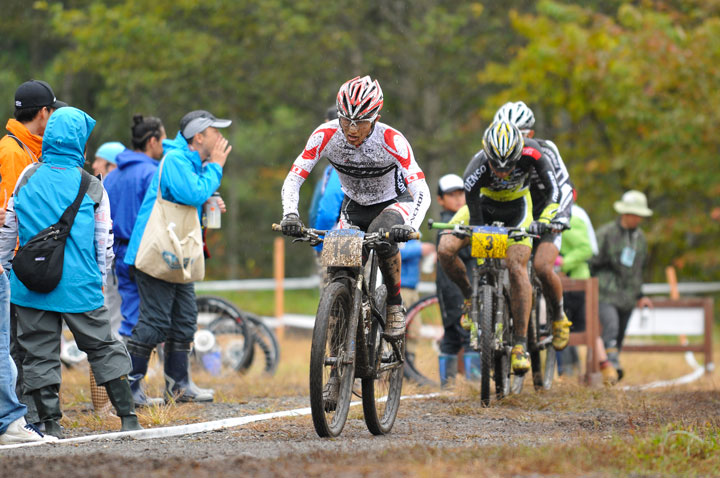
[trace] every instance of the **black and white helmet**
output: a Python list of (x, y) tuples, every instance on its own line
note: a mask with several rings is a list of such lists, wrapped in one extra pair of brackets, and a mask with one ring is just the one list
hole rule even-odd
[(531, 109), (522, 101), (510, 102), (506, 103), (498, 109), (494, 117), (494, 122), (503, 121), (507, 121), (517, 126), (521, 132), (526, 133), (534, 128), (535, 120), (534, 115)]
[(493, 169), (498, 172), (508, 172), (515, 168), (517, 163), (521, 157), (524, 146), (524, 140), (517, 126), (505, 120), (501, 120), (492, 123), (485, 132), (483, 138), (483, 149), (486, 154)]

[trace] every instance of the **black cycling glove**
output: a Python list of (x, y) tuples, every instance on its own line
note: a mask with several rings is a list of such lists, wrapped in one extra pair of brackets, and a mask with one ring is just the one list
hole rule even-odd
[(299, 218), (298, 214), (290, 213), (283, 218), (280, 224), (282, 228), (282, 233), (287, 236), (296, 237), (302, 237), (302, 230), (304, 226), (302, 222)]
[(541, 236), (548, 230), (548, 224), (544, 222), (538, 221), (533, 221), (528, 228), (528, 232), (531, 234)]
[(410, 240), (410, 235), (414, 233), (415, 229), (411, 226), (402, 224), (404, 225), (395, 225), (391, 227), (390, 234), (390, 238), (395, 242), (406, 242)]

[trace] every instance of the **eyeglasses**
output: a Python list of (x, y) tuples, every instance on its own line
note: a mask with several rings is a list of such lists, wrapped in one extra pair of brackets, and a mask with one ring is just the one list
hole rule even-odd
[(339, 120), (342, 127), (346, 129), (350, 127), (354, 127), (358, 128), (365, 125), (370, 125), (375, 119), (352, 120), (344, 116), (339, 115)]

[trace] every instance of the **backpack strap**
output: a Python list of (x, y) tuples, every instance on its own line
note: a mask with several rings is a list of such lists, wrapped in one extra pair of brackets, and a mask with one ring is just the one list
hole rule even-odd
[(38, 159), (32, 151), (16, 136), (10, 132), (8, 130), (7, 136), (8, 136), (15, 140), (20, 147), (21, 148), (26, 151), (26, 153), (30, 156), (33, 163), (35, 163), (39, 161)]
[(83, 198), (89, 187), (92, 176), (84, 170), (81, 169), (81, 181), (79, 191), (74, 201), (64, 212), (58, 221), (58, 226), (67, 228), (68, 232), (72, 225), (75, 217), (78, 211)]

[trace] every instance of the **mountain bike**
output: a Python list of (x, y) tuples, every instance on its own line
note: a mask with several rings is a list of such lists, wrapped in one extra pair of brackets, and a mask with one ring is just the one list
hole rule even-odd
[(222, 297), (201, 295), (196, 298), (198, 313), (198, 330), (207, 330), (214, 335), (215, 340), (210, 347), (216, 343), (220, 347), (222, 365), (227, 366), (241, 373), (247, 373), (252, 370), (261, 371), (268, 375), (273, 375), (277, 368), (280, 357), (280, 346), (276, 335), (272, 329), (265, 324), (262, 318), (256, 315), (238, 308), (230, 301)]
[[(378, 259), (374, 249), (379, 245), (388, 243), (389, 234), (383, 231), (367, 234), (357, 229), (345, 229), (326, 231), (303, 228), (300, 236), (292, 242), (306, 242), (313, 246), (323, 242), (321, 262), (328, 270), (328, 283), (321, 295), (316, 315), (311, 347), (310, 370), (310, 391), (311, 413), (316, 433), (322, 437), (334, 437), (339, 435), (344, 427), (353, 393), (352, 389), (355, 378), (361, 378), (364, 419), (369, 431), (377, 436), (389, 433), (395, 421), (402, 391), (404, 356), (404, 340), (387, 340), (383, 334), (385, 326), (387, 290), (384, 284), (377, 287)], [(281, 231), (281, 227), (273, 223), (272, 230)], [(366, 261), (370, 264), (369, 273), (365, 273)], [(410, 238), (420, 238), (417, 233)]]
[(471, 256), (477, 259), (477, 265), (472, 272), (472, 288), (470, 317), (471, 321), (470, 340), (470, 347), (481, 352), (481, 403), (485, 406), (489, 406), (491, 391), (491, 379), (494, 383), (496, 398), (501, 399), (509, 394), (511, 377), (510, 358), (514, 328), (514, 322), (509, 309), (509, 275), (503, 259), (506, 255), (508, 238), (536, 237), (526, 232), (526, 228), (504, 228), (502, 223), (496, 222), (491, 226), (468, 226), (460, 224), (438, 223), (429, 220), (429, 226), (434, 229), (444, 229), (459, 237), (471, 237)]

